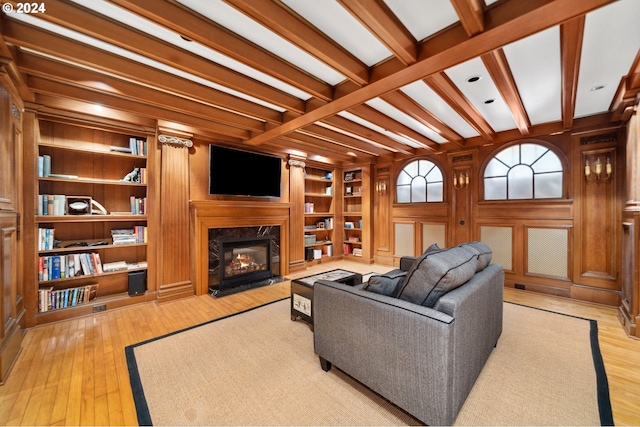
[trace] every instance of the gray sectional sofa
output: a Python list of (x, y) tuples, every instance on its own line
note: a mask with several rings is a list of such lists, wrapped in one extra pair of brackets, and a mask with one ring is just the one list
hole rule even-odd
[(314, 347), (325, 372), (335, 366), (428, 425), (452, 425), (474, 383), (502, 332), (504, 271), (500, 264), (491, 264), (491, 250), (481, 242), (473, 242), (447, 249), (432, 247), (419, 258), (402, 258), (399, 268), (384, 275), (374, 276), (366, 283), (354, 287), (330, 281), (319, 281), (314, 284)]

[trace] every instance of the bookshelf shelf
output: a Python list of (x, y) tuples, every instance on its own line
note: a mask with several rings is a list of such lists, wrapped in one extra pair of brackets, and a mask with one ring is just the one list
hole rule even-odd
[(125, 214), (121, 215), (117, 214), (110, 214), (108, 215), (65, 215), (53, 216), (55, 215), (36, 216), (36, 223), (90, 223), (113, 222), (147, 221), (147, 215), (137, 215)]

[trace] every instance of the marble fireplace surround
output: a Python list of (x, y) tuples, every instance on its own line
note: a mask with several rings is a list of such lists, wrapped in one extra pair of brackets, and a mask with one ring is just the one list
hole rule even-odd
[(203, 201), (190, 201), (191, 229), (194, 258), (192, 265), (192, 275), (194, 279), (196, 295), (203, 295), (208, 293), (208, 273), (209, 253), (208, 248), (209, 228), (230, 228), (264, 226), (280, 226), (280, 275), (284, 276), (289, 273), (289, 223), (291, 203), (255, 202), (204, 200)]

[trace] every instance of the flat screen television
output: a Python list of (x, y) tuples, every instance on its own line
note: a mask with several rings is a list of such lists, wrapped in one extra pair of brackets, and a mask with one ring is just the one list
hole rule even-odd
[(268, 197), (276, 198), (281, 196), (281, 175), (282, 161), (280, 157), (241, 150), (218, 146), (210, 145), (209, 191), (210, 195), (222, 195)]

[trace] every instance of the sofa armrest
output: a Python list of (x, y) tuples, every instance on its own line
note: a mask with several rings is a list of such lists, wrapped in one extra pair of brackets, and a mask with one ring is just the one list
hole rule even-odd
[(427, 424), (450, 425), (455, 415), (450, 392), (445, 392), (454, 388), (453, 342), (454, 338), (454, 318), (447, 314), (402, 300), (350, 287), (340, 283), (324, 281), (314, 283), (313, 315), (314, 319), (314, 347), (318, 356), (348, 374)]

